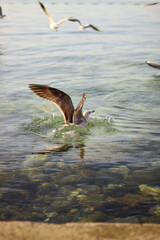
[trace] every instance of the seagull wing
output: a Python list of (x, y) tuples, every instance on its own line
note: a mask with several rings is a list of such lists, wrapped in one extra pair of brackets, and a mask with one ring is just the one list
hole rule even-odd
[(155, 2), (153, 3), (147, 4), (144, 6), (152, 6), (160, 3), (160, 2)]
[(84, 93), (83, 92), (83, 96), (80, 102), (77, 106), (74, 112), (73, 120), (74, 124), (78, 125), (83, 122), (85, 121), (85, 119), (83, 115), (82, 110), (84, 103), (84, 102), (86, 98), (86, 94)]
[(66, 19), (62, 19), (56, 23), (58, 24), (56, 25), (59, 25), (66, 21), (67, 21), (71, 18), (64, 18)]
[(50, 24), (55, 24), (56, 26), (56, 24), (54, 20), (51, 16), (47, 11), (43, 4), (39, 1), (38, 0), (39, 4), (44, 12), (47, 16), (50, 22)]
[(88, 24), (82, 27), (87, 28), (89, 28), (90, 27), (96, 31), (102, 31), (100, 29), (95, 26), (91, 24)]
[(72, 123), (73, 121), (73, 119), (74, 107), (71, 99), (70, 96), (63, 92), (55, 88), (50, 87), (45, 85), (33, 84), (29, 84), (29, 88), (36, 94), (41, 97), (56, 104), (60, 109), (64, 116), (65, 122), (66, 123)]
[(68, 21), (77, 22), (80, 24), (81, 27), (82, 25), (81, 23), (80, 20), (76, 19), (71, 17), (71, 18), (68, 19)]
[(147, 64), (152, 67), (160, 70), (160, 64), (158, 63), (153, 62), (149, 61), (146, 61), (146, 65)]
[(0, 5), (0, 16), (2, 16), (2, 9)]

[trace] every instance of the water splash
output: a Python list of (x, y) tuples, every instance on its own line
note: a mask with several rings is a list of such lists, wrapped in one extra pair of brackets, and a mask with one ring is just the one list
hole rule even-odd
[(111, 117), (102, 118), (102, 119), (95, 118), (90, 120), (88, 126), (84, 127), (74, 125), (72, 126), (63, 127), (63, 122), (64, 124), (63, 118), (59, 116), (53, 116), (49, 115), (42, 118), (38, 117), (34, 117), (31, 122), (27, 123), (23, 123), (21, 126), (22, 129), (26, 131), (41, 135), (44, 137), (53, 138), (62, 138), (67, 137), (67, 135), (71, 138), (73, 138), (79, 135), (79, 136), (83, 136), (90, 135), (90, 130), (96, 128), (98, 129), (102, 127), (103, 128), (108, 130), (108, 132), (114, 132), (115, 130), (112, 124), (112, 120), (113, 121)]

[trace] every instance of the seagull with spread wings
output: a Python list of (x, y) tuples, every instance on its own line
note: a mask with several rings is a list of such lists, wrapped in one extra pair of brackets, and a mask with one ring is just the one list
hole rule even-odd
[(52, 17), (47, 11), (44, 5), (39, 1), (38, 2), (39, 4), (42, 9), (47, 16), (49, 20), (50, 23), (50, 27), (51, 29), (55, 29), (57, 31), (59, 27), (59, 25), (66, 21), (68, 21), (69, 18), (62, 19), (56, 23)]
[(87, 28), (91, 28), (96, 31), (102, 31), (100, 29), (95, 26), (91, 24), (88, 24), (83, 26), (80, 20), (78, 19), (76, 19), (72, 17), (68, 19), (68, 21), (77, 22), (78, 22), (80, 26), (80, 30), (83, 31)]
[(0, 19), (5, 18), (3, 17), (7, 16), (2, 13), (2, 9), (0, 5)]
[(155, 62), (150, 61), (146, 61), (146, 65), (147, 64), (152, 67), (160, 70), (160, 64)]
[(82, 110), (86, 96), (84, 92), (81, 100), (75, 109), (74, 108), (72, 101), (70, 97), (70, 96), (58, 89), (50, 87), (45, 85), (35, 84), (29, 84), (29, 88), (36, 94), (41, 97), (56, 104), (59, 108), (61, 111), (64, 117), (65, 122), (65, 126), (72, 125), (76, 125), (84, 127), (84, 126), (88, 125), (90, 116), (91, 113), (96, 112), (93, 110), (89, 110), (82, 113)]

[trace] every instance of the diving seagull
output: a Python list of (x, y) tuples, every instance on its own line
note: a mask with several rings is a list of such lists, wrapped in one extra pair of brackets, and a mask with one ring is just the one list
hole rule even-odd
[(66, 21), (68, 21), (69, 18), (62, 19), (56, 23), (49, 13), (47, 11), (43, 4), (39, 1), (38, 2), (44, 12), (47, 16), (49, 20), (50, 24), (50, 28), (53, 29), (55, 29), (57, 31), (60, 24), (61, 24)]
[(160, 2), (155, 2), (153, 3), (147, 4), (144, 6), (151, 6), (155, 5), (160, 4)]
[(80, 20), (78, 19), (76, 19), (72, 17), (68, 19), (68, 21), (77, 22), (78, 22), (80, 26), (80, 30), (83, 31), (87, 28), (89, 28), (89, 27), (96, 31), (102, 31), (100, 29), (95, 26), (91, 24), (88, 24), (83, 26)]
[(77, 106), (75, 110), (71, 99), (70, 96), (58, 89), (50, 87), (45, 85), (35, 84), (29, 84), (29, 88), (36, 94), (41, 97), (54, 103), (58, 106), (62, 113), (64, 117), (65, 122), (64, 126), (75, 125), (81, 126), (83, 127), (87, 125), (88, 125), (90, 116), (91, 113), (96, 112), (93, 110), (89, 110), (82, 113), (82, 109), (86, 98), (86, 94), (84, 92), (81, 100)]
[(158, 63), (157, 63), (150, 61), (146, 61), (146, 65), (147, 64), (152, 67), (160, 70), (160, 64)]
[(6, 15), (3, 15), (1, 5), (0, 7), (0, 19), (4, 18)]

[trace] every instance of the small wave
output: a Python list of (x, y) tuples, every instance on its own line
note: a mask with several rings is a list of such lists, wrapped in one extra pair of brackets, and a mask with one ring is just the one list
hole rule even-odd
[(90, 135), (90, 129), (94, 128), (98, 128), (102, 127), (108, 129), (108, 132), (110, 128), (115, 131), (113, 127), (111, 127), (113, 119), (112, 117), (107, 117), (100, 119), (96, 118), (92, 118), (89, 123), (88, 126), (84, 127), (74, 125), (72, 126), (63, 127), (64, 122), (63, 117), (57, 116), (48, 115), (43, 118), (38, 117), (34, 117), (31, 122), (21, 124), (21, 129), (22, 129), (29, 132), (34, 133), (41, 136), (41, 137), (45, 137), (50, 139), (57, 138), (66, 138), (67, 136), (73, 138), (79, 135), (80, 136)]
[(56, 117), (58, 116), (54, 117), (49, 115), (50, 116), (45, 116), (44, 118), (36, 117), (34, 117), (30, 123), (23, 123), (21, 126), (21, 127), (23, 130), (35, 133), (44, 131), (45, 130), (53, 128), (57, 128), (61, 126), (63, 123), (63, 118), (61, 117)]
[(42, 137), (45, 137), (49, 139), (58, 138), (66, 138), (67, 136), (72, 138), (78, 135), (82, 136), (90, 134), (89, 133), (89, 129), (91, 126), (87, 128), (84, 128), (79, 126), (73, 125), (74, 126), (63, 127), (64, 122), (63, 117), (57, 116), (54, 117), (50, 115), (48, 116), (46, 116), (43, 118), (38, 117), (34, 117), (31, 122), (22, 124), (21, 127), (24, 131), (27, 131), (33, 133)]

